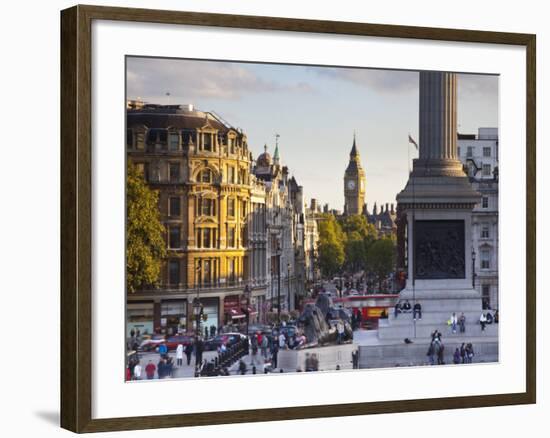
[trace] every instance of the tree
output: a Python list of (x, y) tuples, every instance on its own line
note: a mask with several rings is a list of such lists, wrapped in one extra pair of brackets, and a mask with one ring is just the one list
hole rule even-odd
[(395, 270), (395, 248), (396, 246), (395, 239), (392, 235), (391, 237), (384, 237), (375, 241), (371, 244), (367, 253), (367, 264), (376, 276), (380, 287), (381, 288), (383, 280), (386, 279), (389, 274)]
[(319, 266), (324, 276), (331, 277), (340, 271), (345, 259), (344, 247), (345, 239), (345, 235), (335, 217), (331, 214), (324, 214), (319, 224)]
[(345, 247), (345, 262), (347, 266), (352, 272), (356, 272), (364, 268), (364, 264), (366, 247), (363, 239), (359, 232), (353, 231), (347, 235)]
[(126, 255), (126, 268), (127, 290), (131, 292), (144, 287), (157, 285), (160, 274), (161, 260), (166, 254), (166, 245), (163, 237), (165, 229), (161, 223), (158, 208), (158, 192), (150, 189), (145, 182), (143, 176), (135, 166), (129, 162), (127, 172), (126, 199), (127, 204)]

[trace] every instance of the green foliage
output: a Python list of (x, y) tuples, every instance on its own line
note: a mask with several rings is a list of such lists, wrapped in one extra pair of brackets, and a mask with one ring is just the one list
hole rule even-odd
[(331, 214), (325, 214), (319, 224), (319, 266), (324, 276), (330, 277), (339, 272), (344, 262), (345, 258), (344, 246), (345, 242), (345, 235), (335, 217)]
[(367, 254), (367, 259), (370, 270), (375, 273), (380, 283), (395, 269), (396, 247), (396, 241), (394, 236), (382, 238), (372, 243), (369, 248)]
[(126, 256), (126, 271), (127, 289), (130, 293), (142, 287), (158, 285), (162, 259), (166, 254), (166, 247), (163, 235), (165, 230), (160, 221), (158, 206), (158, 193), (147, 186), (142, 175), (135, 166), (129, 162), (127, 172), (126, 199), (127, 203)]

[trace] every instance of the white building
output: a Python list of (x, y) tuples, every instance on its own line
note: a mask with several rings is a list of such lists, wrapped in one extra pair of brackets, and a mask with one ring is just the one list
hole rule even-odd
[(458, 134), (458, 156), (466, 167), (473, 186), (482, 196), (481, 203), (476, 206), (473, 212), (472, 242), (475, 253), (475, 287), (481, 294), (485, 302), (495, 309), (499, 307), (498, 294), (498, 204), (498, 128), (479, 128), (478, 134)]

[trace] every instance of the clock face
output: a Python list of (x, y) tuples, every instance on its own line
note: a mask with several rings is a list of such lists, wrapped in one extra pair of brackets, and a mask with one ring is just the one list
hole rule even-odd
[(355, 181), (351, 180), (350, 179), (347, 183), (347, 185), (348, 189), (352, 190), (355, 189)]

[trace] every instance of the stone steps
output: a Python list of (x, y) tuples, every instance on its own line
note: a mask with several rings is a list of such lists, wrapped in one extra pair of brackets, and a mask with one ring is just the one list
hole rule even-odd
[[(429, 357), (426, 355), (429, 347), (429, 341), (425, 342), (416, 342), (409, 344), (404, 343), (388, 345), (371, 345), (359, 347), (359, 368), (379, 368), (401, 366), (420, 366), (429, 364)], [(474, 337), (468, 338), (463, 337), (456, 340), (445, 339), (443, 336), (443, 343), (445, 347), (444, 354), (444, 362), (447, 364), (453, 364), (453, 355), (456, 348), (460, 348), (462, 342), (470, 342), (473, 344), (474, 354), (473, 363), (498, 362), (498, 341), (486, 341)]]
[(481, 330), (480, 324), (472, 322), (465, 325), (465, 333), (460, 333), (459, 327), (457, 327), (457, 332), (453, 335), (451, 326), (448, 326), (446, 322), (432, 323), (426, 322), (424, 320), (417, 320), (416, 324), (411, 320), (404, 324), (384, 326), (379, 326), (378, 331), (378, 337), (380, 340), (393, 339), (403, 339), (407, 337), (413, 339), (431, 339), (431, 335), (434, 330), (438, 330), (444, 337), (457, 337), (472, 336), (484, 338), (491, 337), (498, 337), (498, 324), (491, 324), (486, 326), (484, 331)]

